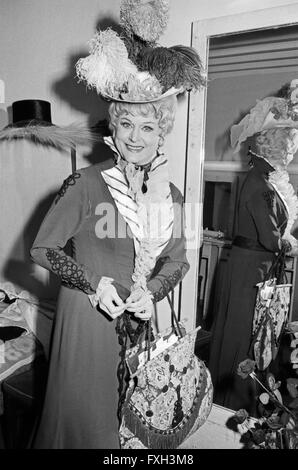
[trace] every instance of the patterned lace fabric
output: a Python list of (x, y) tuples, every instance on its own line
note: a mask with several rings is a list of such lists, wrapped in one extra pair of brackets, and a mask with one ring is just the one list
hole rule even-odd
[(95, 292), (91, 285), (86, 279), (83, 271), (78, 264), (75, 263), (71, 258), (64, 254), (60, 254), (58, 250), (50, 249), (46, 249), (46, 256), (51, 265), (53, 272), (59, 275), (64, 285), (71, 288), (77, 288), (85, 292), (89, 293), (90, 291)]
[(275, 196), (275, 192), (273, 191), (265, 191), (267, 192), (263, 192), (263, 196), (266, 202), (269, 209), (272, 209), (274, 204)]
[(159, 290), (154, 293), (153, 296), (153, 302), (155, 303), (163, 299), (178, 283), (182, 278), (183, 276), (182, 272), (182, 268), (178, 268), (172, 275), (168, 275), (163, 281), (161, 281), (162, 285)]
[(55, 201), (55, 204), (57, 204), (60, 199), (64, 196), (69, 186), (73, 186), (76, 182), (77, 179), (81, 177), (81, 176), (79, 173), (75, 172), (66, 179), (64, 181), (60, 189), (57, 194)]

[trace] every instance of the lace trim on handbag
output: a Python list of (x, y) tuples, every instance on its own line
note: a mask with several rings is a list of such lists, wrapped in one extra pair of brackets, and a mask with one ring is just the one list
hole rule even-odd
[(68, 257), (66, 255), (62, 255), (53, 249), (46, 249), (46, 256), (50, 263), (52, 267), (53, 272), (61, 277), (62, 282), (68, 287), (73, 288), (78, 288), (83, 291), (94, 291), (91, 285), (84, 276), (84, 273), (82, 269)]
[(168, 275), (162, 282), (161, 280), (162, 286), (158, 291), (153, 294), (153, 302), (157, 302), (163, 299), (177, 284), (182, 278), (182, 268), (178, 268), (172, 275)]
[(64, 196), (69, 186), (71, 186), (75, 185), (77, 179), (81, 177), (81, 174), (74, 172), (74, 173), (64, 180), (64, 181), (60, 189), (57, 194), (55, 201), (55, 204), (57, 204), (60, 199)]
[(275, 196), (275, 192), (271, 190), (270, 190), (266, 192), (263, 192), (263, 196), (266, 202), (269, 209), (272, 209), (273, 207)]

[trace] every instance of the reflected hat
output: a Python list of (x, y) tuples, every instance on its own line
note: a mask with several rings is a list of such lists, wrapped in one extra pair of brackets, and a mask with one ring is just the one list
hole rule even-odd
[(157, 40), (164, 31), (167, 24), (169, 12), (169, 0), (122, 0), (120, 8), (120, 23), (121, 31), (120, 35), (110, 28), (96, 33), (89, 43), (90, 47), (89, 55), (78, 60), (76, 67), (77, 77), (86, 83), (88, 88), (95, 88), (98, 94), (108, 100), (132, 103), (143, 103), (152, 102), (187, 91), (200, 89), (206, 85), (206, 80), (203, 73), (201, 61), (199, 56), (194, 48), (180, 45), (169, 47), (161, 47), (157, 44)]
[(288, 127), (298, 129), (298, 79), (293, 79), (288, 86), (283, 87), (283, 97), (270, 96), (258, 101), (257, 103), (243, 119), (238, 124), (231, 126), (231, 143), (232, 147), (235, 147), (235, 152), (240, 150), (240, 145), (249, 137), (264, 130), (266, 130), (278, 127)]
[(69, 147), (74, 148), (78, 145), (86, 145), (99, 139), (90, 129), (83, 125), (73, 124), (61, 127), (52, 123), (51, 110), (51, 105), (48, 101), (36, 99), (27, 99), (18, 101), (12, 103), (12, 123), (8, 125), (0, 131), (0, 141), (12, 141), (22, 139), (30, 140), (36, 144), (62, 149)]

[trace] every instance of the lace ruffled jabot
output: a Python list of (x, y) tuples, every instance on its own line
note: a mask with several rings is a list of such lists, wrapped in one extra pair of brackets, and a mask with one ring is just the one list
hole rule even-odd
[(288, 219), (287, 226), (284, 233), (283, 238), (289, 241), (294, 249), (298, 247), (298, 240), (291, 235), (291, 230), (297, 218), (298, 214), (298, 198), (292, 185), (289, 180), (289, 175), (287, 170), (275, 170), (269, 174), (268, 180), (272, 185), (282, 196), (286, 204), (288, 212)]
[(250, 150), (249, 152), (253, 157), (257, 157), (261, 161), (265, 161), (273, 169), (268, 171), (268, 180), (280, 195), (284, 202), (288, 212), (288, 220), (286, 229), (282, 238), (289, 241), (294, 249), (298, 249), (298, 240), (290, 233), (296, 220), (298, 215), (298, 198), (292, 185), (289, 180), (289, 174), (287, 169), (276, 168), (269, 160), (262, 156), (255, 153)]

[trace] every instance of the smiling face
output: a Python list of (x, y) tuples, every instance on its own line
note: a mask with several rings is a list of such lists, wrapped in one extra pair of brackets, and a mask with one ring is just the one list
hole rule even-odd
[(140, 165), (143, 165), (150, 162), (156, 154), (160, 138), (161, 130), (159, 126), (159, 122), (152, 113), (145, 116), (139, 114), (123, 113), (118, 119), (115, 127), (114, 128), (114, 141), (117, 148), (123, 159), (124, 159), (128, 162)]

